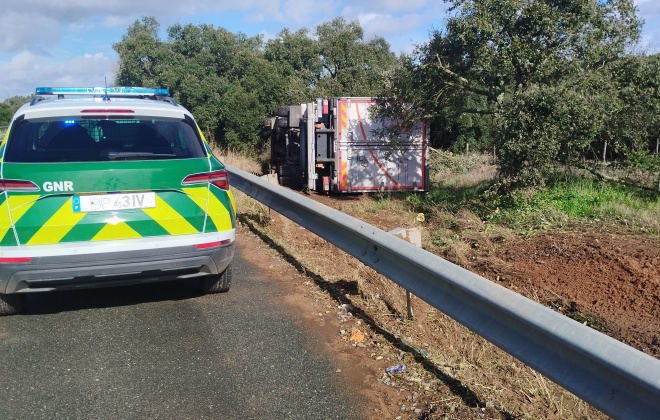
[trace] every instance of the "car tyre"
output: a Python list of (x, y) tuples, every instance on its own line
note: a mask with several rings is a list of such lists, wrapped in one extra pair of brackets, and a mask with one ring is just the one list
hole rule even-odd
[(201, 280), (201, 286), (202, 292), (206, 294), (219, 293), (224, 293), (230, 290), (231, 285), (233, 268), (231, 263), (222, 273), (208, 276)]
[(4, 294), (0, 293), (0, 316), (18, 314), (22, 312), (24, 303), (24, 295), (20, 294)]

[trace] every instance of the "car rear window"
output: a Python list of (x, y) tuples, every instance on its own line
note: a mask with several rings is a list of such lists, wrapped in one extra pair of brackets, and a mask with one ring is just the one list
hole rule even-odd
[(183, 159), (205, 157), (206, 153), (192, 120), (160, 118), (118, 118), (88, 119), (59, 117), (55, 118), (25, 119), (17, 122), (11, 129), (4, 158), (5, 162), (39, 163), (44, 162), (78, 162), (124, 160)]

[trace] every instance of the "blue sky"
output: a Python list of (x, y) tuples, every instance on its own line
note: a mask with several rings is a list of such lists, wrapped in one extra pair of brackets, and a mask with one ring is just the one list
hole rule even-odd
[[(393, 50), (398, 53), (412, 50), (413, 45), (428, 40), (432, 28), (442, 28), (446, 5), (440, 0), (336, 0), (330, 1), (288, 0), (81, 0), (4, 0), (0, 17), (0, 101), (16, 95), (30, 95), (36, 86), (102, 86), (105, 76), (112, 84), (118, 58), (112, 47), (112, 43), (119, 42), (130, 24), (144, 16), (154, 16), (161, 25), (162, 30), (175, 23), (209, 24), (252, 36), (262, 34), (265, 39), (272, 38), (283, 28), (295, 29), (306, 28), (312, 30), (319, 24), (340, 16), (349, 21), (359, 21), (365, 32), (365, 39), (381, 36), (388, 40)], [(635, 0), (640, 15), (646, 22), (642, 44), (654, 51), (660, 50), (660, 0)]]

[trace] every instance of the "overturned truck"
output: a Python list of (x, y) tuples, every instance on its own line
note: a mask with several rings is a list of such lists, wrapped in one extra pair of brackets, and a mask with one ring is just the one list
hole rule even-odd
[(307, 189), (319, 192), (340, 193), (389, 191), (416, 191), (423, 192), (429, 190), (428, 164), (428, 126), (421, 122), (415, 124), (396, 139), (388, 138), (384, 133), (382, 120), (372, 116), (371, 108), (376, 102), (373, 98), (351, 97), (317, 99), (314, 103), (279, 107), (278, 116), (269, 120), (271, 148), (271, 170), (277, 174), (278, 182), (284, 186)]

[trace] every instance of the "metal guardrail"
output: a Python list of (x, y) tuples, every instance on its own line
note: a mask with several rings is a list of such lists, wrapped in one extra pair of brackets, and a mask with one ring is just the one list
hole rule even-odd
[(610, 416), (624, 419), (660, 419), (660, 361), (507, 289), (366, 223), (241, 170), (227, 166), (230, 176), (230, 184), (234, 187), (340, 248), (526, 364), (561, 386)]

